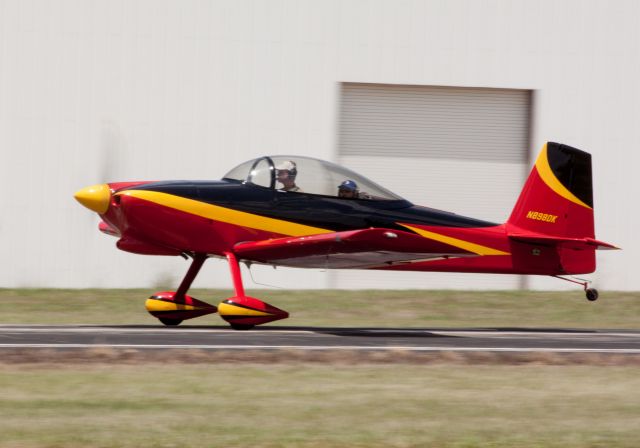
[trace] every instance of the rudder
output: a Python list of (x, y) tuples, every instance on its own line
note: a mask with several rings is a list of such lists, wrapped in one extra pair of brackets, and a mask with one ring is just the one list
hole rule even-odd
[(511, 231), (533, 232), (553, 236), (573, 238), (594, 238), (594, 223), (591, 155), (573, 147), (548, 141), (543, 147), (507, 223)]

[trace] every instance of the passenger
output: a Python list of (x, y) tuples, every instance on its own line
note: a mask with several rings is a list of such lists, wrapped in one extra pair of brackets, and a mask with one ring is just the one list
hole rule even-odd
[(297, 167), (294, 161), (287, 160), (289, 161), (284, 161), (276, 166), (277, 181), (281, 183), (283, 186), (281, 190), (293, 192), (301, 192), (300, 188), (296, 185), (295, 181), (297, 174)]
[(338, 187), (338, 197), (342, 198), (355, 199), (371, 199), (371, 196), (365, 192), (359, 191), (358, 187), (355, 181), (351, 180), (344, 180)]

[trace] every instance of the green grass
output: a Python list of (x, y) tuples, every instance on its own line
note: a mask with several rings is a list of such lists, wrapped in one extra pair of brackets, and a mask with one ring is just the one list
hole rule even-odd
[(640, 378), (633, 367), (453, 366), (364, 365), (344, 367), (313, 365), (200, 364), (196, 365), (93, 365), (82, 366), (0, 365), (0, 447), (283, 447), (493, 447), (549, 448), (596, 447), (637, 447), (640, 434)]
[[(488, 327), (542, 327), (611, 328), (638, 328), (640, 321), (640, 292), (605, 292), (597, 302), (587, 302), (582, 291), (559, 292), (511, 291), (432, 291), (424, 290), (402, 291), (312, 291), (255, 290), (246, 292), (290, 312), (291, 318), (268, 325), (315, 326), (435, 327), (440, 326)], [(144, 300), (153, 292), (148, 290), (120, 290), (0, 289), (0, 323), (9, 324), (157, 324), (156, 320), (148, 315), (144, 307)], [(194, 290), (191, 295), (214, 305), (233, 294), (227, 290)], [(185, 323), (196, 325), (224, 325), (216, 315), (194, 319)]]

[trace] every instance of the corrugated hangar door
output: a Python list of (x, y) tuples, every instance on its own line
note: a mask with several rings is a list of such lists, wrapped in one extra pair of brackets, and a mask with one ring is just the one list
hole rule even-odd
[[(338, 146), (338, 162), (361, 173), (414, 203), (498, 223), (507, 219), (522, 187), (528, 171), (531, 95), (528, 90), (365, 84), (343, 83), (341, 89)], [(329, 273), (329, 288), (460, 288), (507, 289), (520, 287), (524, 284), (520, 276), (441, 273), (422, 273), (342, 270)]]

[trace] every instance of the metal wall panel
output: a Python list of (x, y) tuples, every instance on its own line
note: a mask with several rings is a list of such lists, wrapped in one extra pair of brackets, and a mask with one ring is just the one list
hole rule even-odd
[[(106, 180), (175, 179), (216, 179), (240, 162), (266, 154), (296, 154), (336, 160), (341, 81), (394, 85), (471, 86), (536, 89), (531, 151), (535, 153), (545, 141), (555, 140), (593, 153), (597, 237), (624, 247), (623, 251), (599, 251), (595, 286), (603, 290), (636, 290), (635, 258), (640, 249), (637, 227), (640, 211), (620, 199), (640, 196), (640, 183), (634, 182), (640, 158), (640, 82), (639, 3), (571, 0), (563, 2), (447, 1), (352, 1), (263, 2), (251, 0), (58, 1), (0, 1), (0, 207), (0, 243), (6, 260), (0, 273), (1, 287), (176, 287), (189, 265), (182, 258), (143, 257), (114, 250), (114, 240), (96, 231), (98, 219), (70, 198), (76, 189)], [(409, 197), (419, 186), (425, 190), (414, 201), (471, 215), (471, 205), (453, 203), (469, 172), (441, 167), (448, 176), (414, 175), (411, 188), (391, 187)], [(322, 288), (326, 284), (324, 272), (252, 267), (257, 282), (289, 288)], [(230, 288), (231, 283), (225, 262), (210, 260), (194, 286)], [(575, 289), (575, 285), (553, 279), (530, 277), (532, 288)], [(456, 190), (442, 199), (436, 192), (445, 176)], [(481, 179), (472, 193), (481, 197), (486, 183)], [(377, 179), (391, 186), (392, 177), (385, 172)], [(478, 217), (496, 219), (483, 211)], [(499, 189), (499, 173), (492, 188)], [(486, 177), (496, 168), (487, 165)], [(415, 157), (401, 166), (413, 166)]]
[(384, 85), (345, 83), (342, 88), (339, 143), (341, 155), (416, 157), (493, 161), (519, 164), (526, 160), (529, 133), (530, 95), (529, 90)]

